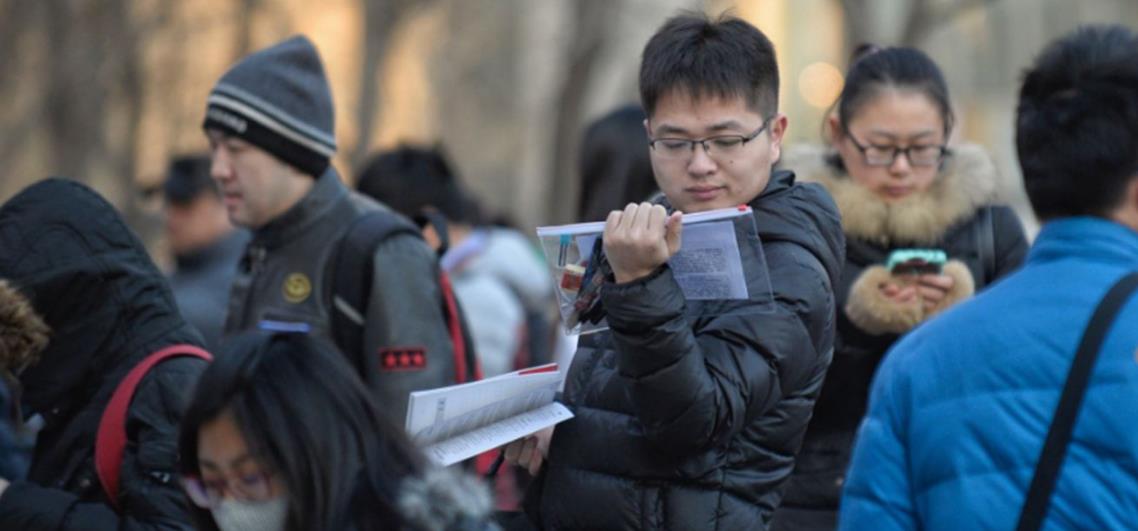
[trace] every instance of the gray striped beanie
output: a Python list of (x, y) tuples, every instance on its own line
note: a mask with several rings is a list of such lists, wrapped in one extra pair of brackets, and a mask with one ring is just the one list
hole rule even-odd
[(314, 45), (305, 36), (294, 36), (280, 43), (249, 55), (233, 66), (222, 76), (208, 97), (204, 129), (215, 129), (243, 139), (310, 175), (319, 177), (327, 168), (336, 148), (334, 133), (334, 110), (330, 90), (319, 55)]

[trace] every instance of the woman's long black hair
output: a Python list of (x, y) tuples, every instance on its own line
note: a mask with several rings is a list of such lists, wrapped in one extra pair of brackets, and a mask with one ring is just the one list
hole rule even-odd
[[(292, 531), (334, 529), (342, 525), (358, 481), (363, 479), (366, 463), (381, 467), (393, 488), (406, 476), (422, 473), (422, 457), (412, 448), (402, 429), (382, 415), (358, 376), (334, 346), (304, 334), (282, 333), (242, 335), (227, 343), (202, 376), (182, 421), (179, 444), (181, 473), (199, 476), (198, 441), (201, 427), (230, 411), (249, 447), (251, 454), (286, 486), (289, 507), (286, 529)], [(373, 497), (368, 511), (381, 521), (400, 522), (393, 496)], [(217, 529), (208, 511), (195, 506), (192, 513), (199, 529)]]

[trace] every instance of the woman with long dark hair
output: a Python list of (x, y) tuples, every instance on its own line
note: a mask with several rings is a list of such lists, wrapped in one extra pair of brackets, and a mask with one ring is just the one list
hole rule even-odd
[[(192, 512), (199, 529), (298, 531), (344, 529), (455, 529), (455, 522), (483, 522), (489, 503), (476, 484), (469, 495), (456, 494), (454, 489), (471, 488), (457, 474), (434, 471), (408, 441), (403, 431), (383, 418), (360, 379), (333, 346), (304, 334), (242, 335), (226, 345), (202, 378), (184, 418), (180, 439), (181, 465), (185, 488), (196, 509)], [(428, 489), (422, 485), (438, 477)]]
[(997, 203), (995, 167), (981, 147), (965, 144), (948, 146), (955, 121), (946, 82), (937, 64), (923, 52), (912, 48), (862, 46), (851, 63), (842, 92), (825, 124), (827, 146), (795, 146), (785, 151), (781, 164), (794, 171), (799, 179), (824, 184), (841, 212), (847, 248), (841, 283), (833, 287), (839, 304), (835, 353), (774, 524), (776, 530), (833, 529), (857, 428), (866, 410), (869, 385), (885, 352), (908, 331), (988, 286), (1020, 265), (1028, 248), (1024, 232), (1013, 210)]

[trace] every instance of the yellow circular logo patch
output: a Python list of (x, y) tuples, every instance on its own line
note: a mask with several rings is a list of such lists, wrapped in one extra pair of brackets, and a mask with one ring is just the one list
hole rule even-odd
[(308, 277), (301, 273), (291, 273), (285, 280), (283, 287), (283, 294), (286, 300), (291, 303), (300, 303), (307, 299), (311, 292), (312, 288), (311, 283)]

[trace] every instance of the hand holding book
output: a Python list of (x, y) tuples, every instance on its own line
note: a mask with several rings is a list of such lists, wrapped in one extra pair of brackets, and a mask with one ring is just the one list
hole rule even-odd
[[(662, 205), (632, 204), (623, 211), (613, 213), (606, 221), (557, 226), (539, 227), (537, 233), (557, 288), (556, 293), (565, 329), (571, 334), (588, 333), (606, 329), (605, 313), (600, 294), (605, 281), (628, 282), (649, 275), (666, 262), (685, 297), (688, 301), (770, 300), (770, 292), (752, 210), (746, 206), (690, 214), (668, 213)], [(753, 292), (748, 275), (762, 277), (756, 285), (759, 289)], [(748, 255), (752, 271), (745, 274), (742, 255)]]
[(669, 260), (681, 248), (682, 213), (677, 211), (669, 215), (663, 206), (649, 203), (628, 204), (624, 211), (613, 211), (606, 220), (603, 237), (605, 254), (608, 259), (617, 283), (626, 283), (647, 276)]

